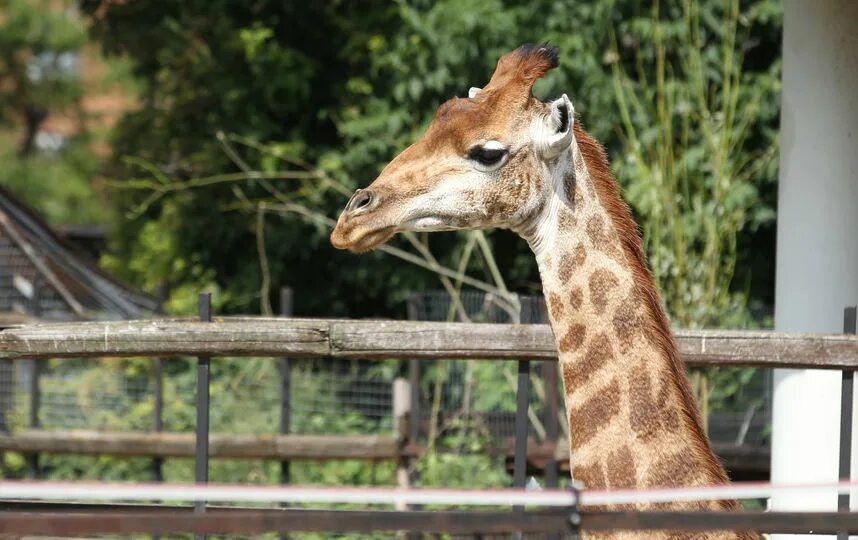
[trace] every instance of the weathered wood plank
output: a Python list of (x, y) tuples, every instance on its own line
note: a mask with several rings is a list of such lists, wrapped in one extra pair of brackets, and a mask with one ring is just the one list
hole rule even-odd
[[(319, 460), (356, 459), (393, 459), (399, 454), (398, 442), (394, 438), (372, 435), (287, 435), (265, 436), (213, 434), (210, 438), (210, 457), (219, 458), (289, 460), (311, 459)], [(29, 430), (11, 434), (0, 435), (0, 450), (14, 451), (23, 453), (42, 452), (46, 453), (150, 457), (194, 457), (194, 433), (142, 432), (49, 431), (39, 430)]]
[(0, 332), (0, 357), (48, 357), (55, 358), (93, 356), (192, 356), (207, 355), (230, 356), (275, 356), (294, 354), (313, 356), (329, 354), (328, 321), (303, 319), (249, 318), (216, 318), (212, 323), (190, 320), (162, 319), (127, 321), (48, 323), (10, 328)]
[(403, 357), (428, 359), (443, 358), (511, 359), (527, 358), (548, 360), (556, 358), (557, 353), (550, 327), (545, 325), (476, 324), (404, 321), (337, 321), (331, 324), (331, 343), (333, 354), (339, 357), (378, 358), (394, 358)]
[[(57, 358), (99, 356), (271, 356), (361, 358), (400, 358), (445, 359), (468, 358), (493, 360), (527, 359), (552, 361), (556, 356), (552, 333), (548, 325), (517, 325), (384, 321), (259, 318), (218, 318), (213, 324), (183, 319), (42, 324), (15, 327), (0, 331), (0, 358)], [(793, 334), (759, 331), (679, 330), (676, 335), (680, 351), (688, 364), (695, 366), (754, 366), (759, 367), (858, 368), (858, 337), (838, 334)]]

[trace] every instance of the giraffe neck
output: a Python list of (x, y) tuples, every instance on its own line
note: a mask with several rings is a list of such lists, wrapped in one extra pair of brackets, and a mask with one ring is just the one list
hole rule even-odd
[(727, 479), (723, 469), (711, 450), (663, 309), (660, 305), (653, 278), (645, 266), (638, 231), (616, 189), (601, 148), (583, 131), (576, 129), (576, 140), (566, 155), (567, 167), (557, 166), (552, 198), (525, 236), (536, 254), (559, 356), (570, 428), (570, 464), (574, 478), (595, 489), (723, 484)]

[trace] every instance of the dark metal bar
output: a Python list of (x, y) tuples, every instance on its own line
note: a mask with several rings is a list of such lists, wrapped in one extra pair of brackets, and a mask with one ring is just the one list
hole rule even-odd
[(515, 443), (514, 466), (514, 479), (513, 486), (524, 488), (526, 480), (528, 421), (529, 396), (530, 390), (530, 362), (526, 360), (520, 360), (517, 364), (518, 369), (517, 386), (517, 403), (515, 421)]
[(852, 533), (858, 532), (858, 513), (818, 512), (774, 512), (752, 511), (729, 512), (703, 511), (681, 512), (593, 512), (582, 511), (581, 530), (592, 531), (629, 530), (674, 530), (691, 531), (716, 530), (755, 531), (776, 534), (832, 534), (842, 530)]
[[(280, 406), (280, 434), (289, 434), (291, 430), (291, 369), (289, 357), (280, 357), (279, 370), (281, 381)], [(293, 315), (293, 290), (289, 287), (281, 287), (280, 292), (280, 314), (285, 317), (289, 317)], [(290, 483), (290, 463), (287, 459), (280, 462), (280, 482), (285, 485)], [(284, 534), (280, 534), (280, 540), (288, 540), (288, 535)], [(289, 505), (285, 503), (280, 505), (283, 509)]]
[[(558, 363), (541, 363), (545, 392), (545, 428), (547, 441), (556, 448), (558, 443), (559, 427), (559, 420)], [(545, 486), (549, 488), (556, 488), (559, 484), (558, 464), (554, 452), (547, 460), (545, 464)]]
[[(280, 411), (280, 434), (289, 434), (291, 430), (291, 412), (290, 408), (291, 396), (291, 370), (289, 357), (280, 357), (281, 396)], [(280, 312), (283, 317), (290, 317), (293, 313), (293, 290), (289, 287), (282, 287), (280, 290)], [(285, 460), (280, 463), (281, 473), (281, 484), (288, 484), (290, 480), (290, 464), (288, 460)]]
[(266, 510), (230, 510), (210, 509), (205, 515), (179, 510), (148, 510), (88, 513), (76, 512), (40, 514), (37, 520), (30, 512), (0, 512), (0, 531), (7, 534), (74, 535), (103, 533), (126, 534), (136, 533), (165, 534), (169, 533), (256, 534), (279, 531), (336, 532), (407, 531), (446, 532), (461, 534), (519, 532), (537, 533), (564, 529), (565, 514), (557, 512), (480, 512), (446, 511), (425, 512), (308, 510), (290, 509)]
[(9, 416), (12, 410), (14, 401), (14, 365), (12, 360), (4, 359), (0, 361), (0, 433), (8, 434), (10, 430), (10, 421)]
[[(841, 391), (839, 478), (843, 480), (849, 480), (851, 476), (851, 464), (853, 420), (854, 382), (854, 370), (842, 370)], [(843, 330), (844, 334), (855, 334), (858, 330), (856, 326), (858, 310), (855, 305), (844, 308)], [(842, 512), (849, 512), (850, 506), (850, 493), (844, 493), (838, 496), (838, 510)], [(838, 540), (848, 540), (848, 533), (841, 530), (838, 534)]]
[[(60, 535), (148, 533), (153, 534), (182, 533), (257, 534), (277, 531), (340, 532), (405, 531), (443, 532), (458, 534), (519, 533), (546, 533), (570, 530), (568, 509), (517, 512), (501, 511), (403, 511), (278, 509), (240, 509), (210, 508), (206, 514), (198, 514), (188, 507), (144, 507), (100, 510), (87, 504), (87, 509), (44, 509), (35, 517), (32, 510), (0, 511), (0, 533), (23, 535)], [(753, 511), (731, 512), (700, 511), (688, 512), (599, 512), (582, 510), (580, 529), (587, 531), (641, 530), (666, 530), (685, 531), (730, 530), (791, 534), (831, 534), (842, 530), (858, 534), (858, 513), (828, 512), (771, 512)]]
[[(209, 417), (210, 411), (210, 357), (206, 356), (198, 357), (197, 374), (196, 403), (197, 420), (196, 425), (195, 473), (195, 482), (203, 484), (208, 482)], [(199, 293), (199, 319), (204, 322), (211, 322), (211, 293)], [(198, 501), (195, 505), (196, 512), (205, 513), (205, 505), (204, 501)], [(204, 540), (205, 536), (198, 536), (196, 538)]]
[[(159, 432), (163, 431), (163, 365), (161, 357), (155, 357), (153, 366), (154, 388), (153, 427), (155, 432)], [(160, 457), (154, 457), (152, 461), (152, 474), (154, 481), (163, 482), (163, 467), (164, 459)]]
[[(30, 362), (31, 375), (29, 383), (30, 408), (29, 412), (28, 427), (31, 429), (38, 429), (40, 425), (41, 395), (40, 381), (44, 360), (39, 359), (35, 359)], [(33, 453), (26, 456), (28, 467), (30, 477), (35, 479), (40, 477), (40, 457), (38, 453)]]
[[(159, 432), (163, 431), (163, 363), (161, 357), (153, 357), (153, 384), (154, 388), (153, 405), (153, 427), (155, 432)], [(157, 302), (155, 314), (162, 317), (164, 312), (163, 307), (168, 295), (168, 290), (165, 282), (161, 281), (157, 286), (155, 295)], [(164, 459), (160, 457), (154, 457), (152, 460), (152, 472), (153, 480), (157, 482), (163, 482), (163, 469)]]

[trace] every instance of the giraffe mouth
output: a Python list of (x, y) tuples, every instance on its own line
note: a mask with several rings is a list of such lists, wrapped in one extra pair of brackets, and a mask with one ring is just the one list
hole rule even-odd
[(348, 250), (354, 253), (364, 253), (372, 250), (383, 244), (396, 234), (397, 230), (395, 226), (387, 226), (368, 231), (352, 230), (344, 233), (338, 225), (331, 234), (331, 243), (335, 248), (343, 250)]

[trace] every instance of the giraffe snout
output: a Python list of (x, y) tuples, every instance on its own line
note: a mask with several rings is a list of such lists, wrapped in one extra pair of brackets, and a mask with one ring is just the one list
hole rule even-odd
[(361, 252), (370, 250), (388, 240), (396, 231), (395, 224), (390, 222), (386, 212), (380, 213), (374, 212), (379, 206), (381, 199), (376, 191), (371, 189), (357, 189), (345, 207), (330, 237), (332, 245), (339, 249), (348, 249), (355, 252)]
[(354, 192), (344, 211), (352, 215), (365, 212), (377, 206), (378, 198), (375, 193), (375, 192), (369, 189), (359, 189)]

